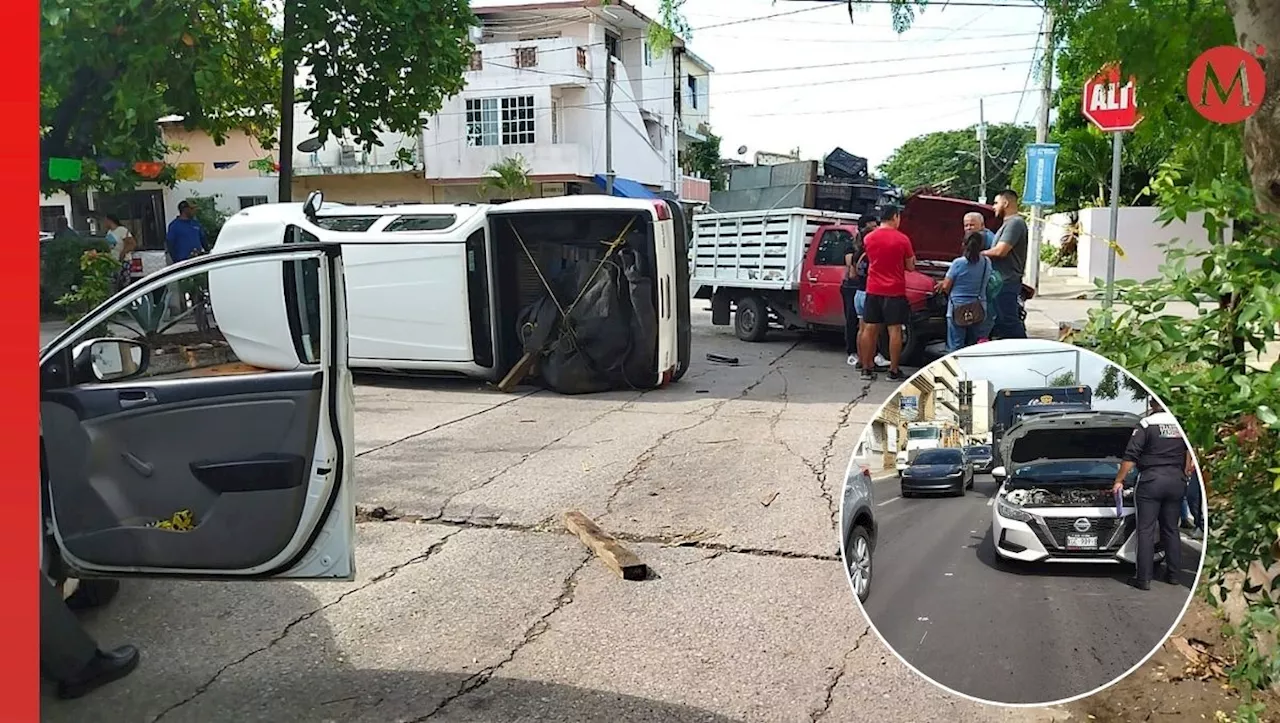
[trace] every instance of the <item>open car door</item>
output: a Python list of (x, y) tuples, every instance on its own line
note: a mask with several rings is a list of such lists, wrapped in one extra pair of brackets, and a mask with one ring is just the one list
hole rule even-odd
[[(46, 549), (62, 567), (48, 574), (79, 578), (145, 576), (247, 579), (278, 578), (351, 580), (355, 575), (353, 463), (354, 394), (347, 359), (346, 309), (340, 245), (291, 244), (201, 257), (169, 267), (120, 292), (86, 316), (41, 352), (41, 448)], [(254, 309), (264, 322), (252, 338), (222, 336), (217, 327), (217, 312), (233, 313), (238, 305)], [(282, 285), (284, 305), (266, 304), (241, 282), (247, 278)]]

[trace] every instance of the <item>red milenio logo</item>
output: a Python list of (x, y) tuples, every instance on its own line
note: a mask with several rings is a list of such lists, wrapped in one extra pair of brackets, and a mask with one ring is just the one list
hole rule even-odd
[(1265, 56), (1265, 48), (1258, 46), (1251, 53), (1237, 46), (1219, 46), (1206, 51), (1193, 62), (1187, 77), (1187, 97), (1196, 111), (1210, 121), (1225, 124), (1239, 123), (1250, 117), (1258, 110), (1266, 94), (1266, 77), (1258, 58)]

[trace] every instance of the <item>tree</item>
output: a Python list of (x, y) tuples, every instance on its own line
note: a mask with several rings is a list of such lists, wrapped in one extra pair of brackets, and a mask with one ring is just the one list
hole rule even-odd
[(156, 120), (169, 114), (181, 115), (186, 128), (204, 130), (222, 143), (230, 132), (249, 131), (267, 150), (274, 147), (280, 127), (282, 58), (285, 51), (310, 73), (292, 98), (308, 103), (320, 140), (348, 132), (366, 150), (378, 145), (378, 131), (419, 132), (423, 115), (436, 113), (446, 99), (460, 91), (472, 48), (468, 33), (477, 20), (463, 0), (288, 0), (290, 31), (287, 41), (273, 23), (274, 9), (256, 0), (135, 0), (125, 3), (102, 0), (41, 0), (41, 147), (44, 170), (50, 157), (87, 161), (81, 181), (56, 181), (42, 171), (42, 191), (81, 191), (88, 188), (129, 189), (142, 179), (130, 169), (133, 162), (161, 160), (167, 152)]
[[(984, 194), (980, 188), (979, 145), (976, 125), (964, 129), (933, 132), (910, 139), (892, 153), (878, 170), (895, 185), (905, 188), (932, 187), (945, 190), (952, 196), (975, 199)], [(1025, 168), (1023, 158), (1025, 145), (1034, 139), (1034, 128), (1010, 124), (988, 124), (986, 197), (990, 198), (1005, 187), (1021, 187), (1022, 181), (1018, 168)]]
[(524, 158), (518, 154), (511, 157), (506, 158), (490, 166), (478, 189), (482, 196), (490, 196), (496, 193), (507, 197), (501, 200), (511, 200), (517, 197), (527, 195), (531, 187), (529, 176), (530, 169)]
[(1067, 371), (1069, 372), (1064, 372), (1052, 378), (1049, 382), (1049, 386), (1061, 387), (1064, 386), (1072, 386), (1076, 384), (1076, 380), (1074, 372)]
[(720, 152), (721, 138), (707, 129), (705, 139), (700, 141), (692, 141), (681, 154), (680, 165), (685, 173), (694, 174), (709, 180), (713, 191), (723, 190), (725, 185), (724, 173), (721, 163), (721, 156)]
[[(141, 179), (132, 168), (133, 162), (162, 160), (166, 150), (157, 121), (165, 115), (180, 114), (187, 128), (202, 128), (221, 142), (232, 130), (250, 132), (268, 147), (276, 132), (277, 115), (268, 103), (275, 97), (280, 78), (279, 33), (270, 23), (268, 8), (253, 0), (181, 0), (162, 4), (154, 0), (121, 3), (108, 0), (41, 0), (41, 191), (47, 193), (60, 190), (72, 192), (74, 210), (84, 213), (82, 191), (89, 187), (111, 189), (132, 187)], [(49, 158), (65, 158), (84, 162), (82, 180), (54, 180), (48, 173)]]
[(1113, 400), (1118, 399), (1122, 392), (1131, 398), (1140, 401), (1144, 401), (1150, 396), (1146, 389), (1133, 377), (1115, 365), (1108, 365), (1104, 370), (1103, 377), (1096, 386), (1095, 393), (1100, 399)]

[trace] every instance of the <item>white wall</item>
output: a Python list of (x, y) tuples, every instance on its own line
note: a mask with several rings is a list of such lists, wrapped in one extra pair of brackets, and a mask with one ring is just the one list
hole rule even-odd
[[(1187, 249), (1203, 249), (1209, 247), (1209, 240), (1203, 226), (1203, 214), (1189, 214), (1186, 223), (1175, 221), (1166, 227), (1156, 220), (1161, 209), (1150, 207), (1121, 207), (1120, 211), (1116, 239), (1125, 256), (1116, 255), (1115, 279), (1149, 280), (1159, 277), (1159, 266), (1165, 262), (1167, 250), (1157, 244), (1173, 242), (1176, 247)], [(1079, 211), (1082, 232), (1078, 248), (1077, 276), (1091, 283), (1095, 279), (1105, 279), (1110, 219), (1110, 211), (1106, 208), (1090, 208)], [(1223, 240), (1230, 241), (1231, 235), (1229, 227)]]
[(268, 204), (278, 202), (278, 178), (274, 176), (264, 176), (256, 178), (242, 178), (209, 180), (198, 182), (179, 182), (171, 189), (164, 190), (165, 214), (164, 222), (167, 224), (177, 217), (177, 207), (180, 202), (191, 197), (214, 197), (218, 208), (225, 213), (234, 214), (240, 210), (239, 198), (243, 196), (266, 196)]

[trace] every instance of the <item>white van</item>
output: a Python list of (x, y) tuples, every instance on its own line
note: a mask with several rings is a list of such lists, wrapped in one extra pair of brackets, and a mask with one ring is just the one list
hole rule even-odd
[[(343, 247), (350, 334), (350, 366), (355, 369), (448, 374), (498, 381), (514, 368), (529, 349), (540, 349), (538, 375), (548, 387), (572, 393), (622, 387), (653, 388), (681, 378), (691, 360), (686, 221), (678, 204), (662, 200), (583, 196), (517, 201), (496, 205), (325, 205), (318, 191), (303, 203), (254, 205), (226, 220), (212, 253), (299, 242), (337, 242)], [(259, 344), (259, 327), (282, 314), (287, 302), (278, 279), (252, 278), (240, 271), (210, 274), (210, 298), (217, 324), (240, 358), (249, 363), (295, 353)], [(573, 334), (565, 333), (556, 320), (567, 310), (575, 322)], [(551, 338), (539, 343), (538, 331)]]

